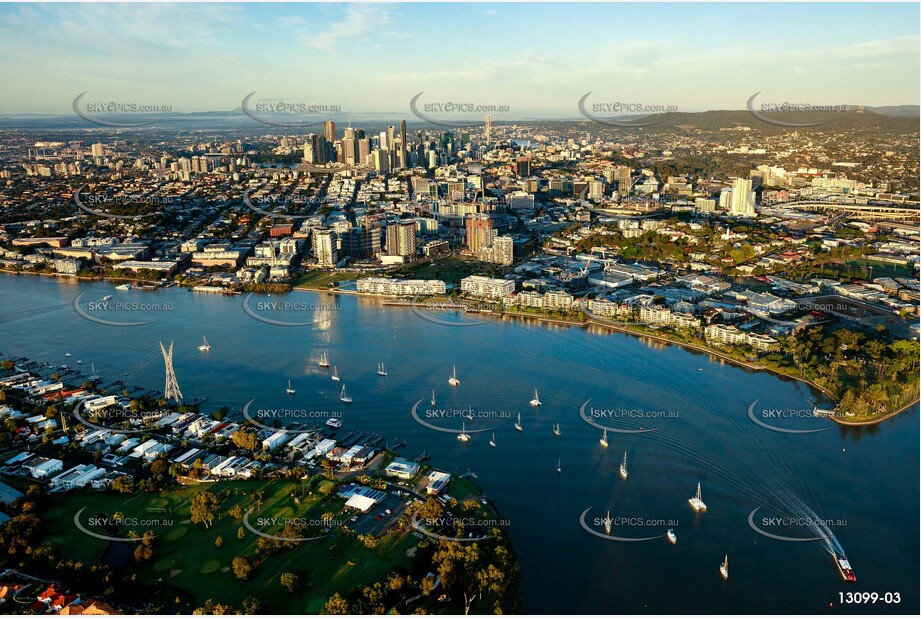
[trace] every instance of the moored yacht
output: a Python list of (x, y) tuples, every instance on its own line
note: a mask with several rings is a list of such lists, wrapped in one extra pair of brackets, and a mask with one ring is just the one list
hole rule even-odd
[(489, 445), (492, 447), (496, 447), (495, 434), (493, 433), (489, 442)]
[(338, 374), (337, 367), (333, 366), (333, 373), (331, 377), (332, 381), (340, 381), (340, 378)]
[(603, 447), (607, 447), (608, 443), (606, 429), (603, 429), (603, 434), (599, 442)]
[(707, 508), (706, 504), (702, 500), (701, 488), (701, 484), (699, 482), (696, 495), (688, 500), (690, 504), (695, 511), (700, 512), (705, 512)]
[(331, 418), (326, 421), (326, 426), (330, 428), (335, 429), (341, 428), (342, 424), (340, 420), (335, 418)]
[(292, 388), (291, 382), (289, 379), (288, 384), (288, 385), (286, 389), (286, 393), (289, 394), (295, 394), (296, 390)]
[(380, 376), (387, 376), (387, 372), (385, 369), (384, 364), (382, 361), (378, 366), (377, 374)]
[(620, 466), (620, 475), (622, 479), (626, 480), (628, 476), (627, 467), (627, 454), (625, 450), (624, 459)]
[(329, 364), (326, 352), (323, 352), (317, 364), (321, 367), (329, 367)]
[(348, 395), (345, 385), (343, 383), (342, 391), (341, 389), (340, 399), (341, 401), (346, 403), (350, 403), (353, 401), (352, 397)]
[(559, 436), (561, 435), (561, 430), (559, 425), (558, 423), (554, 425), (553, 430), (554, 435)]
[(448, 383), (452, 386), (458, 386), (460, 383), (456, 376), (456, 365), (453, 369), (452, 377), (449, 378)]
[(466, 423), (462, 424), (462, 433), (458, 434), (457, 438), (459, 441), (466, 442), (470, 440), (471, 439), (470, 435), (466, 433), (465, 428), (465, 424)]
[(517, 419), (517, 421), (514, 426), (516, 430), (521, 431), (523, 430), (521, 423), (521, 418), (519, 412)]
[(198, 346), (198, 350), (204, 352), (209, 351), (211, 350), (211, 346), (207, 341), (205, 337), (203, 335), (203, 342), (202, 344)]
[(531, 407), (538, 407), (542, 405), (540, 400), (539, 399), (538, 392), (535, 388), (534, 397), (530, 402)]
[(668, 540), (671, 544), (676, 544), (677, 540), (676, 534), (675, 533), (673, 529), (669, 528), (666, 533), (666, 536)]
[(729, 575), (728, 566), (728, 555), (726, 555), (723, 562), (720, 566), (720, 572), (724, 580), (728, 580)]

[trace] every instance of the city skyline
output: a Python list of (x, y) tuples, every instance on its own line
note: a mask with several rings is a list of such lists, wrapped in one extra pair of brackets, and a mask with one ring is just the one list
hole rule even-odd
[[(918, 5), (898, 4), (884, 7), (847, 4), (792, 5), (544, 4), (539, 12), (524, 4), (380, 4), (337, 5), (215, 4), (173, 5), (5, 5), (0, 8), (0, 66), (12, 95), (0, 105), (0, 114), (70, 114), (74, 97), (86, 91), (86, 100), (170, 106), (173, 112), (233, 111), (248, 93), (257, 92), (254, 101), (280, 100), (340, 107), (337, 117), (378, 113), (409, 115), (409, 100), (422, 91), (425, 101), (507, 106), (509, 111), (493, 113), (493, 121), (578, 117), (577, 101), (589, 91), (593, 102), (630, 102), (691, 112), (724, 109), (742, 110), (750, 96), (760, 91), (759, 102), (882, 106), (919, 104), (919, 38), (913, 29), (919, 18)], [(548, 32), (548, 37), (535, 38), (533, 32)]]

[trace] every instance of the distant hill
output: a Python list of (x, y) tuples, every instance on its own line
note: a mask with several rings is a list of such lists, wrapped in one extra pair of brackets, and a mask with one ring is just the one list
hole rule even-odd
[(783, 123), (806, 125), (817, 123), (825, 123), (815, 126), (793, 127), (773, 124), (759, 118), (747, 110), (721, 110), (691, 113), (677, 112), (662, 113), (635, 119), (638, 124), (656, 122), (644, 128), (644, 132), (689, 131), (718, 132), (727, 129), (746, 127), (768, 134), (794, 130), (810, 132), (827, 132), (862, 130), (873, 130), (884, 133), (895, 132), (904, 133), (919, 132), (919, 115), (918, 106), (892, 106), (884, 109), (889, 113), (878, 113), (867, 108), (863, 111), (827, 112), (757, 112), (763, 117)]

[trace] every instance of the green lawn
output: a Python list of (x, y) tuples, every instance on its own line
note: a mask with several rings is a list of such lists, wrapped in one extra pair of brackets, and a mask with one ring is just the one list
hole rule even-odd
[[(374, 549), (368, 549), (343, 533), (277, 550), (257, 565), (250, 580), (244, 583), (235, 577), (231, 568), (232, 559), (239, 554), (258, 561), (257, 546), (258, 536), (247, 530), (242, 540), (237, 535), (242, 522), (227, 513), (236, 504), (245, 512), (257, 506), (251, 492), (261, 490), (264, 496), (261, 506), (250, 515), (250, 523), (258, 529), (276, 535), (282, 526), (258, 526), (257, 517), (293, 517), (319, 520), (325, 512), (339, 513), (344, 502), (341, 498), (301, 494), (306, 483), (279, 480), (275, 481), (238, 481), (196, 486), (159, 494), (138, 493), (127, 496), (105, 493), (70, 494), (56, 497), (43, 515), (45, 535), (63, 558), (93, 563), (101, 561), (107, 542), (81, 533), (73, 524), (74, 516), (82, 507), (88, 507), (80, 520), (86, 525), (92, 514), (113, 515), (117, 510), (127, 518), (162, 518), (171, 520), (172, 525), (158, 528), (139, 526), (137, 532), (153, 529), (158, 536), (153, 561), (140, 566), (132, 561), (126, 568), (137, 571), (143, 581), (169, 584), (193, 599), (189, 611), (209, 600), (238, 606), (248, 594), (261, 599), (269, 613), (319, 613), (328, 597), (335, 592), (345, 593), (357, 585), (374, 582), (396, 568), (410, 565), (407, 551), (419, 542), (406, 531), (393, 535)], [(222, 496), (219, 515), (210, 529), (191, 523), (189, 509), (193, 495), (205, 489)], [(285, 571), (295, 572), (301, 577), (301, 588), (291, 595), (281, 588), (278, 577)], [(343, 550), (338, 559), (329, 558), (329, 547), (335, 544)], [(219, 535), (224, 539), (220, 550), (213, 544)], [(172, 509), (161, 515), (147, 509)], [(125, 536), (129, 527), (121, 526), (119, 536)], [(101, 528), (89, 528), (104, 534)]]
[(351, 272), (336, 272), (312, 271), (298, 276), (292, 284), (294, 288), (311, 289), (326, 289), (331, 283), (345, 281), (360, 278), (362, 274)]

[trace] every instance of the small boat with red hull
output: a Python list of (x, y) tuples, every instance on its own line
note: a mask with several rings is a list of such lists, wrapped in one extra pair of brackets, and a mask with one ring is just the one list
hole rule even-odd
[(843, 579), (849, 582), (856, 582), (857, 580), (856, 576), (849, 562), (845, 556), (839, 552), (835, 552), (834, 555), (836, 564)]

